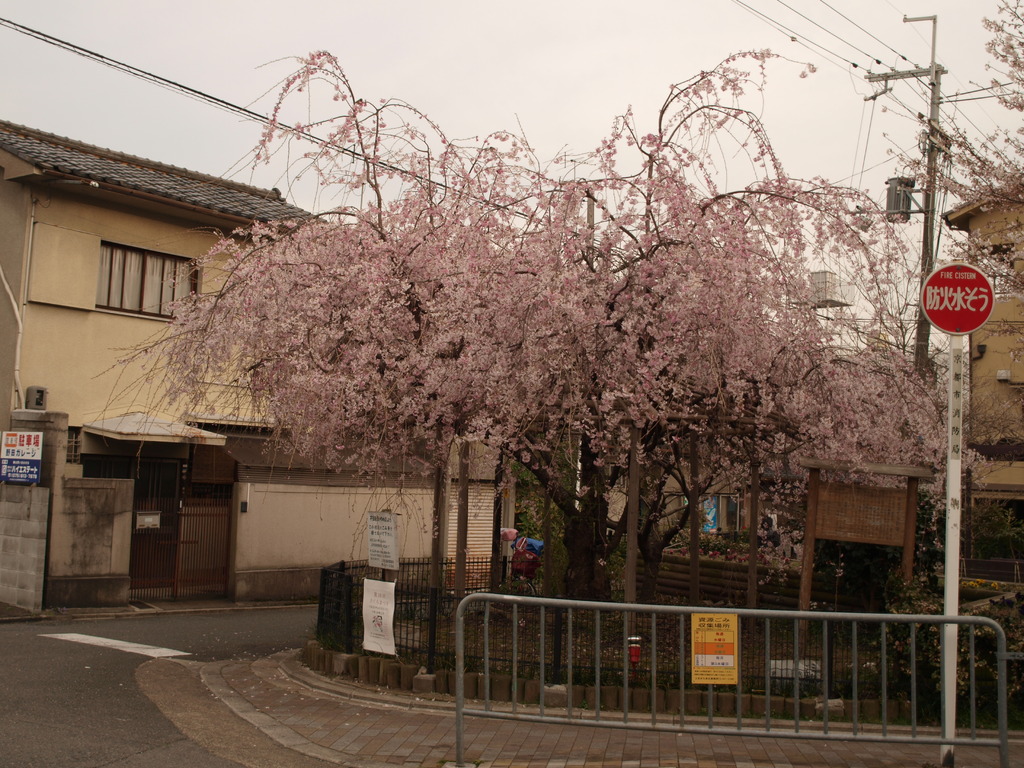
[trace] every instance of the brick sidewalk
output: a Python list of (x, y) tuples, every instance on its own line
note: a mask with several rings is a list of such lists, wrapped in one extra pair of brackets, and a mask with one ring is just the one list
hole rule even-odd
[[(222, 662), (203, 666), (203, 678), (210, 690), (239, 714), (285, 746), (336, 764), (374, 768), (404, 766), (434, 768), (455, 760), (455, 726), (453, 705), (396, 694), (387, 695), (320, 677), (298, 665), (296, 651), (253, 662)], [(890, 743), (822, 741), (625, 730), (466, 717), (465, 726), (465, 762), (498, 768), (570, 768), (574, 766), (645, 768), (692, 766), (699, 768), (787, 768), (791, 766), (848, 766), (852, 768), (917, 768), (938, 762), (939, 746)], [(995, 748), (957, 747), (957, 766), (999, 766), (998, 752)], [(1024, 746), (1018, 741), (1010, 746), (1011, 766), (1024, 768)]]

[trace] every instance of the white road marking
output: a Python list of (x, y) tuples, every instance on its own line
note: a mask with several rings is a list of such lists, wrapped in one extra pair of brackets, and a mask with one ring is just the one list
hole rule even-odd
[(79, 643), (105, 647), (155, 658), (192, 655), (190, 653), (176, 650), (89, 635), (74, 633), (66, 633), (62, 634), (41, 634), (40, 637), (45, 637)]

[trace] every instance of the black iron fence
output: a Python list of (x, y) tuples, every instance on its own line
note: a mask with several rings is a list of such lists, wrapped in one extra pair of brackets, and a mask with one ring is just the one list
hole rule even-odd
[[(489, 558), (467, 558), (464, 590), (460, 593), (455, 588), (455, 560), (446, 558), (440, 565), (440, 589), (430, 589), (431, 562), (429, 558), (402, 560), (395, 583), (395, 611), (393, 628), (397, 655), (403, 660), (425, 666), (431, 672), (437, 668), (454, 669), (454, 617), (456, 606), (467, 593), (505, 589), (508, 560), (503, 559), (493, 575)], [(370, 567), (366, 561), (342, 562), (322, 569), (316, 638), (327, 647), (351, 653), (360, 651), (363, 634), (361, 610), (364, 578), (381, 578), (381, 569)]]
[[(455, 669), (455, 609), (466, 594), (480, 592), (524, 594), (521, 583), (509, 577), (509, 560), (504, 558), (493, 576), (490, 557), (467, 559), (464, 595), (454, 590), (455, 560), (446, 558), (440, 565), (440, 589), (430, 590), (430, 559), (402, 560), (395, 583), (395, 610), (393, 628), (397, 656), (404, 662), (417, 664), (432, 672), (441, 669)], [(541, 627), (539, 617), (521, 611), (514, 628), (510, 620), (492, 622), (486, 650), (473, 642), (474, 623), (467, 624), (470, 638), (469, 668), (481, 670), (488, 664), (495, 669), (510, 669), (518, 651), (520, 670), (537, 675), (543, 664), (548, 681), (564, 682), (574, 673), (577, 680), (587, 677), (588, 669), (570, 670), (567, 658), (589, 659), (602, 647), (601, 634), (578, 633), (573, 637), (568, 635), (565, 610), (547, 609)], [(363, 635), (362, 607), (364, 578), (381, 578), (381, 570), (369, 567), (366, 561), (344, 562), (322, 569), (317, 634), (317, 639), (326, 647), (351, 653), (361, 651)], [(745, 690), (787, 696), (793, 681), (784, 668), (795, 641), (785, 624), (772, 628), (770, 639), (755, 635), (769, 625), (744, 626), (744, 641), (753, 645), (768, 642), (779, 653), (771, 677), (774, 682), (770, 690), (764, 690), (764, 669), (754, 663), (743, 669)], [(800, 675), (807, 682), (817, 682), (826, 677), (841, 696), (846, 680), (834, 670), (850, 666), (850, 642), (838, 631), (824, 640), (826, 656), (804, 666)], [(544, 656), (524, 654), (522, 644), (543, 634), (550, 638)], [(667, 659), (653, 665), (662, 671), (657, 684), (671, 684), (672, 668)], [(661, 637), (670, 637), (679, 630), (668, 618), (660, 617), (665, 626), (655, 628)], [(606, 636), (620, 634), (621, 627), (607, 625), (602, 628)], [(514, 635), (519, 637), (520, 648), (514, 648)], [(524, 627), (532, 627), (532, 632), (523, 632)], [(636, 632), (643, 638), (646, 629)]]

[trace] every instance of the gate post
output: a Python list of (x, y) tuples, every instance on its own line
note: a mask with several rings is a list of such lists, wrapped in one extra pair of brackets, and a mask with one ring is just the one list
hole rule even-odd
[(345, 652), (349, 654), (353, 653), (354, 644), (353, 631), (353, 608), (352, 604), (353, 584), (353, 580), (351, 575), (343, 572), (340, 576), (340, 594), (341, 624), (343, 631)]

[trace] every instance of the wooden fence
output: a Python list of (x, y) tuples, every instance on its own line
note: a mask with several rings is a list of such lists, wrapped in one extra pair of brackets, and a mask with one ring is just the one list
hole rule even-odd
[[(702, 558), (700, 564), (700, 596), (703, 601), (731, 606), (747, 606), (747, 563)], [(758, 608), (797, 610), (800, 581), (800, 571), (771, 572), (766, 566), (758, 566)], [(666, 555), (657, 578), (657, 592), (659, 596), (683, 603), (689, 595), (689, 557)], [(866, 609), (862, 595), (849, 595), (837, 590), (832, 580), (821, 574), (815, 574), (811, 598), (812, 602), (839, 611), (860, 611)]]

